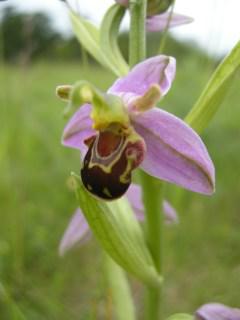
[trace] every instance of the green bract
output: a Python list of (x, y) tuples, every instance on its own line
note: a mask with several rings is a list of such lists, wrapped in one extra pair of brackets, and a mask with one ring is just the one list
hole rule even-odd
[(240, 40), (226, 58), (222, 62), (218, 67), (210, 79), (194, 106), (185, 119), (186, 122), (194, 129), (198, 132), (202, 132), (208, 125), (220, 106), (232, 84), (233, 78), (239, 70), (240, 66)]
[(110, 58), (112, 64), (119, 70), (119, 74), (124, 75), (128, 73), (129, 67), (123, 57), (118, 45), (117, 40), (120, 24), (125, 12), (125, 8), (117, 4), (115, 4), (109, 8), (104, 17), (100, 29), (100, 43), (101, 49), (104, 54)]
[(103, 52), (100, 46), (100, 33), (97, 27), (85, 19), (71, 11), (70, 12), (70, 16), (74, 33), (81, 44), (98, 62), (109, 69), (118, 76), (122, 76), (124, 74), (116, 65), (118, 64), (117, 59), (114, 65), (112, 61), (112, 56), (107, 52)]
[(123, 268), (130, 273), (134, 275), (146, 284), (152, 286), (156, 286), (160, 285), (162, 278), (158, 275), (149, 251), (144, 240), (144, 236), (128, 202), (124, 197), (113, 202), (104, 202), (93, 197), (85, 190), (79, 177), (73, 174), (76, 182), (76, 193), (79, 203), (79, 204), (92, 231), (106, 252)]

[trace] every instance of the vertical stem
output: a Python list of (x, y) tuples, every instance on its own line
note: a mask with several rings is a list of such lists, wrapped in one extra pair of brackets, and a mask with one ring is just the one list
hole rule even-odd
[[(163, 237), (162, 228), (163, 223), (162, 204), (162, 184), (158, 181), (152, 177), (143, 172), (141, 174), (141, 178), (143, 190), (143, 199), (145, 207), (145, 217), (146, 221), (145, 228), (146, 239), (148, 246), (150, 250), (158, 272), (162, 275), (163, 270), (162, 269), (162, 235)], [(161, 311), (162, 300), (161, 293), (162, 289), (161, 287), (157, 288), (148, 287), (146, 291), (145, 301), (146, 305), (145, 319), (157, 320), (161, 319)]]
[[(144, 200), (146, 220), (146, 240), (147, 242), (157, 269), (161, 275), (162, 271), (162, 256), (161, 258), (162, 250), (162, 222), (163, 216), (161, 212), (162, 204), (162, 196), (161, 185), (153, 178), (142, 172), (143, 200)], [(146, 55), (146, 33), (145, 29), (146, 21), (146, 14), (147, 0), (130, 0), (130, 14), (131, 16), (130, 33), (129, 62), (131, 67), (145, 59)], [(146, 320), (159, 320), (161, 309), (160, 304), (161, 288), (146, 287)]]
[(146, 11), (147, 1), (145, 0), (130, 0), (130, 13), (131, 17), (130, 28), (129, 42), (130, 40), (129, 55), (129, 61), (130, 67), (132, 67), (136, 64), (145, 59), (146, 53), (146, 33), (145, 28), (146, 22)]
[(114, 312), (116, 319), (121, 320), (132, 320), (136, 319), (134, 304), (131, 292), (129, 283), (128, 282), (127, 277), (123, 269), (118, 265), (114, 262), (110, 256), (104, 252), (104, 267), (106, 275), (107, 284), (112, 300)]
[(161, 229), (162, 225), (162, 217), (163, 219), (162, 210), (162, 183), (144, 172), (141, 172), (141, 178), (143, 190), (143, 199), (145, 207), (146, 219), (145, 233), (150, 250), (153, 256), (156, 267), (159, 273), (163, 272), (162, 271), (162, 267), (161, 263), (162, 259), (161, 255), (162, 255), (161, 245), (162, 235)]

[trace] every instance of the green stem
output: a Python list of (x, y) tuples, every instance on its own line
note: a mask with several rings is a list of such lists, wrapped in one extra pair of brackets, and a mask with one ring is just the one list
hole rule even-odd
[(143, 191), (143, 199), (145, 207), (146, 219), (146, 224), (145, 231), (148, 245), (153, 256), (156, 267), (159, 273), (163, 272), (162, 271), (161, 258), (161, 242), (162, 234), (161, 230), (162, 224), (162, 183), (156, 179), (150, 176), (144, 172), (141, 172), (142, 183)]
[(147, 0), (130, 0), (130, 12), (131, 18), (130, 29), (129, 42), (130, 40), (129, 55), (129, 61), (130, 67), (132, 67), (136, 64), (145, 59), (146, 55), (146, 33), (145, 28)]
[[(113, 307), (114, 314), (118, 320), (132, 320), (136, 319), (135, 310), (129, 283), (128, 282), (126, 274), (122, 268), (112, 260), (112, 259), (108, 254), (104, 252), (104, 267), (106, 275), (107, 284), (108, 292), (111, 296)], [(113, 319), (110, 316), (109, 319)]]
[[(162, 229), (163, 222), (162, 205), (162, 184), (158, 181), (152, 177), (143, 172), (142, 171), (141, 176), (143, 191), (143, 199), (145, 207), (145, 228), (146, 240), (153, 257), (158, 272), (162, 275), (162, 245), (163, 241), (162, 236), (163, 236)], [(146, 319), (157, 320), (161, 319), (161, 315), (162, 309), (161, 307), (162, 301), (161, 293), (162, 289), (161, 287), (157, 288), (148, 287), (146, 291), (146, 295), (145, 299), (146, 305)]]
[[(153, 178), (142, 172), (142, 176), (143, 198), (145, 207), (146, 225), (146, 240), (159, 273), (162, 274), (162, 222), (163, 216), (161, 212), (162, 204), (162, 196), (161, 185)], [(146, 32), (145, 28), (146, 22), (146, 14), (147, 0), (130, 0), (130, 14), (131, 16), (130, 33), (129, 62), (131, 67), (145, 59), (146, 55)], [(161, 308), (160, 304), (161, 300), (161, 288), (146, 287), (146, 319), (156, 320), (160, 319)]]

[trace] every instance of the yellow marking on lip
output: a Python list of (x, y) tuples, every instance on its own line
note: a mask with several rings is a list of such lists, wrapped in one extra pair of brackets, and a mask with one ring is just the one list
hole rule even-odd
[(105, 187), (105, 189), (104, 187), (102, 192), (107, 196), (111, 198), (112, 198), (112, 196), (109, 190)]

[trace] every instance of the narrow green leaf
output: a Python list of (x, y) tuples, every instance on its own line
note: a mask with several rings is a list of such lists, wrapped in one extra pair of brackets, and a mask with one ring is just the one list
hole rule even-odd
[(118, 69), (114, 64), (113, 65), (110, 58), (104, 53), (102, 51), (100, 47), (100, 37), (99, 30), (92, 24), (87, 20), (71, 11), (70, 12), (70, 16), (74, 33), (81, 44), (98, 62), (109, 69), (113, 72), (118, 76), (121, 76), (121, 72)]
[(112, 63), (120, 70), (122, 76), (128, 73), (129, 69), (128, 65), (123, 57), (121, 52), (117, 41), (119, 30), (120, 24), (124, 15), (126, 9), (122, 6), (118, 4), (115, 4), (109, 8), (104, 17), (100, 29), (100, 45), (103, 52), (110, 57)]
[(175, 314), (171, 316), (168, 318), (166, 319), (169, 320), (194, 320), (194, 317), (191, 315), (187, 314), (184, 314), (180, 313), (182, 314)]
[(199, 133), (203, 131), (207, 126), (219, 108), (226, 95), (228, 91), (231, 86), (234, 77), (239, 70), (240, 66), (240, 40), (230, 53), (220, 64), (215, 71), (194, 106), (189, 113), (185, 119), (188, 124)]
[(155, 286), (160, 285), (162, 279), (157, 272), (150, 254), (144, 240), (144, 236), (140, 226), (134, 215), (130, 206), (125, 196), (118, 200), (110, 202), (107, 202), (94, 198), (85, 190), (79, 177), (73, 174), (76, 182), (76, 193), (80, 206), (91, 229), (98, 240), (107, 253), (111, 256), (113, 260), (126, 270), (148, 285)]
[(106, 275), (108, 286), (113, 302), (114, 312), (117, 320), (132, 320), (136, 319), (134, 303), (132, 297), (130, 287), (125, 273), (123, 269), (117, 264), (105, 253), (105, 263)]
[(17, 305), (12, 299), (6, 291), (1, 282), (0, 284), (0, 305), (1, 315), (1, 319), (21, 320), (26, 320), (25, 316), (23, 315), (21, 311)]

